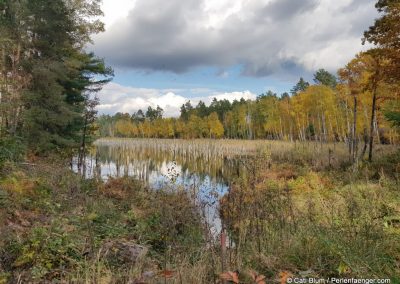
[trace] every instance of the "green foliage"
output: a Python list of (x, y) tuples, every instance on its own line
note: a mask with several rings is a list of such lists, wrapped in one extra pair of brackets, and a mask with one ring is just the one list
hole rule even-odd
[(335, 88), (337, 84), (337, 80), (336, 77), (327, 71), (323, 69), (319, 69), (314, 75), (314, 81), (315, 83), (324, 85), (329, 87), (333, 89)]
[(193, 110), (193, 106), (191, 104), (190, 100), (184, 104), (182, 105), (180, 110), (181, 112), (181, 118), (185, 121), (186, 121), (190, 118), (189, 117)]
[[(85, 52), (84, 47), (89, 41), (92, 34), (103, 30), (103, 26), (96, 18), (102, 14), (98, 1), (79, 0), (71, 2), (60, 0), (11, 1), (7, 0), (2, 2), (3, 8), (0, 16), (1, 26), (1, 34), (6, 36), (0, 43), (4, 55), (0, 62), (2, 72), (0, 78), (0, 90), (2, 94), (2, 102), (0, 110), (2, 125), (2, 131), (12, 136), (18, 135), (22, 137), (32, 152), (40, 154), (63, 150), (73, 152), (80, 146), (82, 138), (92, 134), (89, 129), (93, 121), (93, 99), (90, 95), (99, 90), (104, 83), (108, 82), (113, 70), (105, 66), (104, 61), (93, 54)], [(8, 80), (5, 76), (12, 76)]]
[(301, 77), (299, 80), (299, 81), (290, 91), (292, 95), (295, 95), (301, 92), (305, 91), (310, 84), (307, 82)]
[(385, 108), (384, 114), (386, 119), (390, 122), (391, 122), (394, 127), (400, 128), (400, 103), (399, 101), (395, 101), (395, 102), (387, 104)]
[(2, 189), (0, 189), (0, 206), (4, 207), (4, 208), (8, 205), (9, 205), (10, 200), (9, 195), (10, 194), (6, 191)]
[(26, 147), (20, 138), (16, 137), (5, 137), (0, 139), (0, 167), (7, 161), (14, 162), (18, 162), (23, 160), (25, 156), (26, 148)]
[(18, 257), (13, 264), (14, 268), (25, 267), (30, 267), (31, 274), (33, 279), (42, 279), (53, 270), (62, 269), (65, 267), (71, 267), (82, 258), (79, 245), (83, 245), (73, 241), (74, 236), (69, 233), (63, 231), (61, 224), (54, 223), (50, 228), (40, 227), (36, 227), (32, 229), (31, 233), (25, 241), (19, 247)]
[(388, 112), (386, 112), (385, 115), (386, 119), (391, 122), (394, 126), (399, 127), (400, 127), (400, 112), (390, 111)]
[(158, 106), (157, 107), (156, 109), (153, 109), (150, 105), (147, 110), (145, 115), (150, 121), (154, 121), (154, 120), (162, 118), (163, 110), (163, 109)]
[(308, 139), (313, 140), (315, 136), (315, 129), (313, 124), (309, 124), (306, 129), (306, 134), (308, 138)]

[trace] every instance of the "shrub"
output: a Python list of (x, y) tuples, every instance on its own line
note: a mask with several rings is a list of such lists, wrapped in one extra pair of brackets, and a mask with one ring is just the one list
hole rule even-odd
[(16, 137), (6, 137), (0, 139), (0, 167), (3, 167), (5, 162), (9, 161), (13, 162), (17, 162), (22, 161), (24, 157), (26, 152), (26, 148), (24, 144), (20, 138)]

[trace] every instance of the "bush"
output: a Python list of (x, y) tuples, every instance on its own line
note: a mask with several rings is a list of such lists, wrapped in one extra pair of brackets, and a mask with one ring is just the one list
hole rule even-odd
[(13, 264), (13, 268), (29, 268), (32, 279), (52, 278), (56, 275), (47, 275), (50, 273), (56, 273), (60, 271), (64, 272), (71, 268), (79, 261), (83, 258), (81, 251), (82, 251), (83, 244), (78, 243), (72, 234), (64, 231), (61, 223), (56, 222), (49, 227), (37, 227), (33, 228), (29, 236), (18, 248), (18, 256)]
[(336, 171), (335, 180), (322, 173), (310, 172), (301, 173), (300, 168), (296, 173), (285, 176), (279, 175), (285, 165), (281, 165), (270, 168), (264, 175), (261, 170), (256, 175), (241, 179), (234, 183), (230, 191), (221, 201), (221, 216), (234, 243), (234, 248), (231, 252), (236, 262), (234, 267), (240, 270), (252, 268), (268, 276), (276, 275), (284, 267), (292, 271), (313, 271), (316, 276), (386, 277), (400, 274), (397, 262), (400, 256), (400, 228), (400, 195), (397, 182), (383, 177), (376, 183), (359, 180), (343, 183), (337, 177), (341, 174)]
[(20, 138), (16, 137), (6, 137), (0, 139), (0, 167), (3, 167), (4, 163), (8, 161), (14, 162), (18, 162), (23, 160), (24, 157), (26, 152), (26, 148), (24, 144)]

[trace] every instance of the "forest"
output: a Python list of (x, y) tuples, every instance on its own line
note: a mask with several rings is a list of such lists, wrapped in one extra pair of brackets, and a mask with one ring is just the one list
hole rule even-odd
[[(134, 114), (118, 113), (112, 116), (101, 115), (98, 120), (99, 134), (103, 137), (182, 138), (188, 139), (199, 138), (258, 139), (287, 140), (300, 140), (330, 141), (345, 142), (350, 140), (353, 123), (353, 99), (350, 88), (346, 83), (344, 75), (340, 80), (322, 68), (316, 72), (314, 76), (315, 85), (310, 85), (302, 77), (289, 93), (278, 95), (270, 91), (260, 95), (255, 101), (231, 101), (214, 99), (208, 107), (202, 100), (195, 107), (189, 102), (181, 106), (181, 113), (179, 119), (173, 118), (163, 118), (163, 109), (158, 107), (154, 110), (151, 106), (145, 111), (139, 110)], [(374, 111), (373, 120), (376, 139), (385, 143), (393, 143), (398, 141), (398, 134), (392, 126), (393, 119), (390, 114), (397, 108), (398, 93), (392, 91), (395, 85), (385, 84), (380, 84), (376, 91), (376, 102), (372, 108), (372, 101), (373, 93), (367, 85), (373, 71), (368, 69), (367, 62), (374, 59), (367, 52), (359, 55), (352, 64), (363, 64), (365, 69), (361, 69), (362, 74), (360, 80), (368, 80), (364, 82), (359, 82), (361, 93), (357, 95), (360, 100), (356, 110), (359, 114), (356, 121), (356, 134), (358, 138), (371, 135), (370, 130), (370, 122)], [(338, 72), (345, 72), (345, 68)]]
[(295, 279), (382, 279), (389, 283), (400, 283), (400, 2), (396, 0), (377, 0), (375, 6), (379, 16), (359, 39), (367, 47), (334, 74), (324, 69), (316, 70), (311, 83), (301, 78), (293, 87), (280, 95), (268, 90), (253, 100), (214, 100), (208, 105), (201, 101), (195, 105), (189, 100), (180, 107), (180, 117), (165, 117), (162, 107), (154, 106), (132, 113), (98, 114), (98, 92), (115, 77), (113, 67), (88, 49), (95, 35), (105, 31), (100, 0), (0, 0), (0, 284), (23, 283), (187, 283), (240, 284), (290, 283)]
[(2, 148), (13, 147), (18, 155), (18, 150), (23, 148), (35, 154), (42, 154), (50, 152), (69, 152), (69, 156), (79, 149), (94, 120), (95, 107), (97, 102), (93, 94), (112, 77), (113, 70), (105, 65), (103, 60), (85, 51), (84, 46), (90, 42), (91, 35), (103, 31), (103, 24), (95, 18), (102, 14), (98, 1), (4, 1), (0, 2), (1, 51), (2, 55), (0, 63), (1, 69), (0, 89), (1, 93), (1, 115), (0, 119)]

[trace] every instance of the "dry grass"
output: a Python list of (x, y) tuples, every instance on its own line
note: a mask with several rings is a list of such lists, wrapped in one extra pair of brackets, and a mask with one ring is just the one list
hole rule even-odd
[[(271, 159), (276, 162), (286, 162), (290, 163), (310, 166), (316, 169), (321, 169), (329, 167), (336, 168), (349, 163), (349, 158), (348, 148), (345, 143), (322, 143), (309, 141), (307, 142), (292, 142), (269, 140), (234, 140), (196, 139), (192, 140), (180, 139), (157, 139), (103, 138), (95, 141), (95, 146), (100, 147), (106, 147), (130, 150), (130, 156), (132, 157), (136, 154), (151, 152), (153, 155), (159, 153), (166, 153), (175, 157), (187, 158), (194, 161), (200, 158), (209, 163), (226, 158), (230, 158), (252, 156), (262, 153), (266, 159)], [(385, 156), (396, 151), (399, 147), (395, 145), (375, 145), (374, 152), (375, 157)]]

